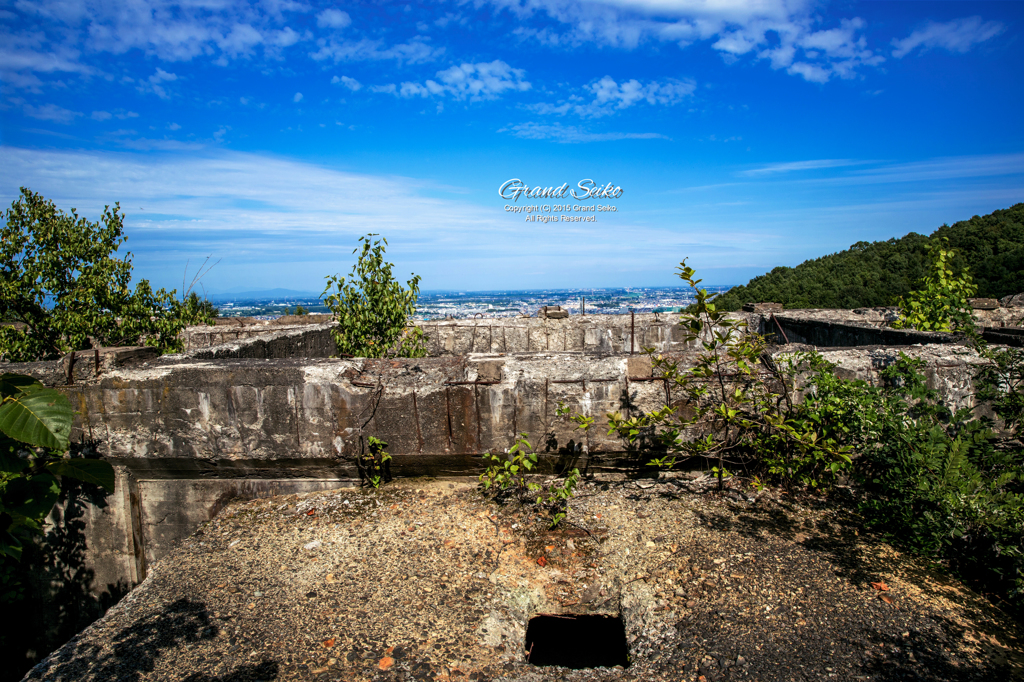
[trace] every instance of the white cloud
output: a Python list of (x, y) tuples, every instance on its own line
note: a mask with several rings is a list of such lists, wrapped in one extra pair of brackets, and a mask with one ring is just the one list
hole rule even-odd
[(819, 83), (825, 83), (831, 78), (831, 74), (830, 70), (824, 67), (803, 62), (795, 62), (785, 70), (792, 75), (800, 75), (807, 81)]
[(593, 117), (606, 116), (640, 103), (668, 106), (677, 104), (692, 95), (696, 89), (696, 83), (691, 80), (670, 79), (663, 81), (652, 81), (645, 83), (632, 79), (620, 83), (608, 75), (582, 88), (593, 98), (589, 101), (576, 93), (557, 105), (542, 103), (530, 105), (528, 108), (537, 113), (547, 115), (563, 115), (571, 113), (584, 117)]
[(98, 121), (103, 121), (108, 120), (112, 118), (112, 114), (108, 112), (104, 111), (93, 111), (91, 115), (91, 119)]
[(777, 175), (797, 171), (844, 167), (864, 164), (870, 162), (847, 159), (817, 159), (800, 161), (775, 163), (741, 172), (737, 175), (751, 177)]
[[(121, 55), (134, 50), (166, 62), (187, 61), (204, 56), (221, 65), (231, 59), (253, 58), (260, 49), (267, 58), (279, 58), (282, 50), (314, 35), (307, 30), (301, 33), (288, 24), (293, 16), (310, 12), (310, 8), (301, 2), (266, 0), (250, 3), (233, 0), (193, 0), (187, 3), (168, 0), (109, 0), (105, 2), (88, 2), (84, 0), (19, 0), (10, 6), (18, 12), (0, 31), (0, 74), (7, 85), (37, 90), (41, 83), (33, 74), (75, 73), (86, 76), (103, 74), (87, 63), (90, 56), (103, 53)], [(343, 12), (327, 10), (328, 21), (338, 22)]]
[(923, 51), (939, 48), (958, 53), (966, 53), (974, 46), (1000, 34), (1005, 30), (1005, 25), (995, 21), (984, 21), (978, 15), (942, 23), (929, 22), (905, 38), (893, 41), (893, 57), (901, 58), (920, 48)]
[(538, 140), (553, 140), (560, 143), (581, 143), (624, 140), (631, 139), (671, 139), (659, 133), (644, 133), (610, 132), (597, 133), (575, 126), (566, 126), (558, 123), (552, 124), (542, 124), (531, 122), (519, 124), (514, 124), (498, 130), (498, 132), (508, 132), (519, 138)]
[(531, 84), (522, 79), (526, 72), (511, 67), (503, 61), (497, 60), (489, 63), (466, 63), (438, 72), (436, 76), (457, 99), (491, 99), (508, 90), (523, 91), (530, 89)]
[(375, 92), (382, 92), (404, 97), (450, 96), (456, 99), (474, 101), (495, 99), (507, 91), (521, 92), (531, 89), (531, 84), (524, 79), (525, 71), (521, 69), (515, 69), (499, 59), (492, 62), (466, 63), (439, 71), (435, 75), (436, 80), (428, 79), (424, 83), (410, 82), (403, 82), (399, 88), (394, 85), (370, 87)]
[(424, 86), (414, 82), (403, 82), (400, 86), (397, 94), (402, 97), (406, 98), (417, 97), (426, 97), (430, 95), (430, 91)]
[(293, 97), (293, 102), (297, 103), (303, 100), (303, 94), (300, 92), (296, 92)]
[(330, 82), (333, 84), (341, 84), (345, 87), (354, 92), (359, 90), (364, 86), (357, 80), (347, 76), (340, 76), (335, 75)]
[(335, 63), (346, 61), (379, 61), (394, 60), (400, 63), (415, 64), (434, 60), (444, 53), (444, 48), (434, 48), (418, 37), (406, 43), (400, 43), (388, 46), (379, 40), (364, 39), (349, 41), (339, 41), (333, 38), (322, 38), (316, 41), (318, 49), (310, 55), (314, 60), (321, 61), (331, 60)]
[(262, 34), (252, 26), (248, 24), (235, 24), (225, 36), (216, 39), (217, 44), (226, 57), (251, 56), (254, 47), (263, 42), (264, 38)]
[(152, 92), (162, 99), (169, 99), (170, 95), (162, 84), (177, 81), (178, 79), (177, 75), (173, 73), (167, 72), (158, 67), (155, 72), (146, 80), (141, 82), (137, 89), (141, 92)]
[(513, 32), (522, 41), (560, 47), (575, 47), (589, 43), (632, 50), (646, 43), (677, 43), (681, 48), (697, 41), (708, 41), (728, 64), (743, 58), (769, 61), (770, 66), (818, 83), (835, 77), (850, 78), (864, 68), (880, 65), (884, 58), (868, 47), (864, 36), (865, 22), (857, 17), (840, 19), (838, 26), (826, 26), (815, 0), (489, 0), (492, 4), (523, 19), (543, 13), (557, 22), (555, 27), (536, 28), (525, 23)]
[(66, 109), (53, 104), (45, 104), (37, 107), (29, 104), (24, 104), (22, 108), (25, 114), (30, 117), (41, 120), (64, 124), (71, 124), (77, 116), (82, 116), (82, 112), (77, 112)]
[[(420, 244), (441, 243), (461, 233), (464, 244), (474, 243), (470, 236), (481, 231), (499, 233), (517, 227), (491, 207), (437, 197), (436, 187), (423, 180), (349, 172), (274, 156), (232, 152), (153, 155), (65, 150), (61, 151), (0, 147), (5, 163), (0, 165), (0, 197), (16, 197), (20, 186), (29, 186), (66, 209), (75, 205), (83, 216), (98, 216), (106, 205), (119, 200), (129, 216), (126, 223), (135, 252), (146, 236), (196, 242), (204, 253), (212, 252), (232, 258), (241, 248), (256, 260), (274, 261), (285, 251), (298, 262), (310, 261), (309, 243), (317, 243), (317, 252), (330, 258), (349, 257), (356, 237), (365, 232), (368, 224), (389, 237), (415, 238)], [(140, 149), (168, 149), (185, 144), (167, 140), (129, 140), (125, 144)], [(175, 265), (179, 279), (184, 259)], [(144, 214), (127, 207), (145, 207)]]
[(346, 12), (335, 9), (327, 9), (317, 14), (317, 25), (320, 27), (335, 28), (343, 28), (351, 25), (351, 18)]
[(172, 123), (168, 125), (168, 129), (175, 131), (182, 129), (180, 125), (174, 122), (172, 122)]
[(620, 84), (607, 75), (589, 87), (595, 97), (594, 103), (599, 105), (610, 104), (619, 109), (623, 109), (642, 101), (652, 104), (669, 105), (677, 103), (692, 94), (696, 88), (695, 82), (689, 81), (670, 80), (662, 83), (656, 82), (650, 82), (645, 85), (634, 79)]

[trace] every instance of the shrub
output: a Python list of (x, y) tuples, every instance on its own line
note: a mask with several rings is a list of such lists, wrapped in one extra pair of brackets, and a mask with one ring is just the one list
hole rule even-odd
[(407, 282), (407, 290), (392, 275), (393, 264), (384, 260), (386, 239), (373, 240), (374, 234), (369, 234), (359, 239), (363, 246), (354, 250), (359, 255), (348, 278), (339, 275), (327, 276), (328, 283), (321, 297), (334, 315), (339, 324), (332, 332), (340, 353), (358, 357), (383, 357), (388, 356), (421, 357), (427, 354), (424, 345), (425, 337), (419, 328), (407, 329), (408, 321), (415, 312), (415, 305), (418, 297), (420, 277), (415, 275)]
[(958, 273), (954, 270), (952, 263), (956, 253), (948, 247), (948, 240), (944, 237), (938, 237), (926, 246), (930, 261), (930, 271), (918, 284), (918, 288), (910, 293), (907, 300), (899, 299), (900, 316), (892, 325), (896, 328), (912, 328), (924, 331), (944, 331), (973, 330), (973, 312), (968, 300), (977, 290), (966, 268)]
[[(701, 348), (691, 367), (684, 369), (677, 363), (650, 352), (654, 369), (670, 383), (672, 396), (680, 396), (681, 407), (666, 406), (642, 416), (626, 418), (617, 413), (609, 415), (610, 434), (618, 433), (634, 451), (660, 453), (648, 463), (660, 467), (674, 467), (680, 457), (713, 460), (721, 489), (728, 466), (744, 465), (752, 458), (767, 452), (778, 453), (780, 458), (772, 470), (779, 477), (817, 486), (820, 478), (819, 469), (834, 473), (849, 464), (849, 454), (835, 439), (821, 438), (818, 425), (805, 418), (796, 418), (786, 379), (766, 354), (766, 344), (762, 336), (745, 330), (745, 322), (731, 318), (716, 307), (707, 291), (696, 286), (701, 282), (683, 260), (678, 275), (695, 291), (696, 303), (679, 320), (686, 330), (685, 339)], [(812, 463), (793, 469), (794, 453)]]

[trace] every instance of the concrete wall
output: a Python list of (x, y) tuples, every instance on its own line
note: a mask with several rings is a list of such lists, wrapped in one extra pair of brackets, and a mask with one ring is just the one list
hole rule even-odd
[[(370, 434), (389, 442), (392, 476), (467, 475), (481, 471), (481, 453), (504, 451), (519, 433), (526, 433), (548, 471), (572, 463), (600, 472), (628, 465), (622, 441), (607, 435), (607, 412), (640, 413), (674, 401), (664, 381), (653, 377), (647, 356), (620, 354), (593, 356), (569, 352), (503, 354), (485, 354), (401, 360), (259, 359), (198, 360), (177, 355), (82, 377), (68, 386), (57, 362), (7, 366), (7, 370), (33, 374), (65, 391), (79, 415), (71, 438), (93, 444), (118, 470), (118, 491), (108, 499), (108, 521), (96, 522), (90, 546), (110, 576), (102, 581), (136, 583), (149, 565), (234, 496), (259, 496), (359, 484), (358, 459)], [(925, 359), (930, 382), (953, 401), (969, 405), (972, 368), (980, 359), (964, 347), (931, 345), (922, 347), (836, 350), (826, 353), (845, 376), (877, 381), (877, 373), (903, 350)], [(586, 438), (555, 411), (560, 402), (596, 419)], [(693, 352), (671, 354), (685, 365)]]
[[(659, 351), (685, 351), (684, 330), (678, 324), (678, 315), (651, 313), (634, 315), (592, 315), (555, 319), (532, 317), (428, 321), (416, 323), (427, 336), (426, 349), (429, 357), (461, 356), (470, 353), (516, 353), (546, 351), (572, 351), (593, 354), (641, 352), (644, 347), (652, 347)], [(292, 316), (287, 323), (273, 325), (259, 321), (231, 326), (189, 327), (182, 334), (188, 356), (196, 358), (238, 358), (330, 357), (336, 353), (336, 347), (330, 334), (331, 322), (322, 320), (325, 316), (309, 316), (309, 323), (301, 324), (302, 319)], [(746, 321), (750, 315), (738, 313), (729, 317)]]
[[(820, 315), (810, 316), (803, 311), (777, 312), (773, 316), (761, 316), (757, 324), (750, 327), (780, 343), (800, 343), (826, 348), (886, 345), (891, 346), (908, 346), (916, 344), (950, 344), (963, 343), (964, 336), (941, 332), (924, 332), (876, 326), (870, 323), (836, 316), (840, 319), (829, 319)], [(826, 311), (813, 311), (819, 313)]]

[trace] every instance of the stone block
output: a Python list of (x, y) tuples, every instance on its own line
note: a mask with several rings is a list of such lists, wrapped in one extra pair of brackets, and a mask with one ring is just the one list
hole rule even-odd
[(561, 308), (561, 306), (543, 306), (538, 313), (538, 317), (550, 319), (565, 319), (569, 317), (568, 311)]
[(1024, 308), (1024, 293), (1019, 293), (1019, 294), (1007, 296), (1000, 299), (1000, 305), (1005, 308)]
[(971, 307), (976, 310), (994, 310), (1000, 307), (1000, 303), (997, 299), (989, 298), (970, 298), (968, 300)]
[(743, 312), (753, 312), (758, 313), (783, 311), (783, 304), (772, 302), (747, 302), (742, 307)]
[(627, 357), (627, 376), (631, 378), (636, 377), (651, 377), (653, 372), (651, 359), (650, 356), (644, 355)]

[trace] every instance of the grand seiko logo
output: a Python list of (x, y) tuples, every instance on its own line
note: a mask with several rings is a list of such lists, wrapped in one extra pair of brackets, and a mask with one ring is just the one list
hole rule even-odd
[(570, 188), (569, 183), (564, 183), (560, 186), (535, 186), (531, 187), (518, 178), (505, 181), (499, 188), (499, 197), (516, 202), (521, 197), (529, 199), (564, 199), (570, 196), (577, 201), (585, 201), (591, 199), (616, 199), (622, 195), (623, 189), (610, 182), (601, 186), (591, 179), (580, 180), (574, 188)]

